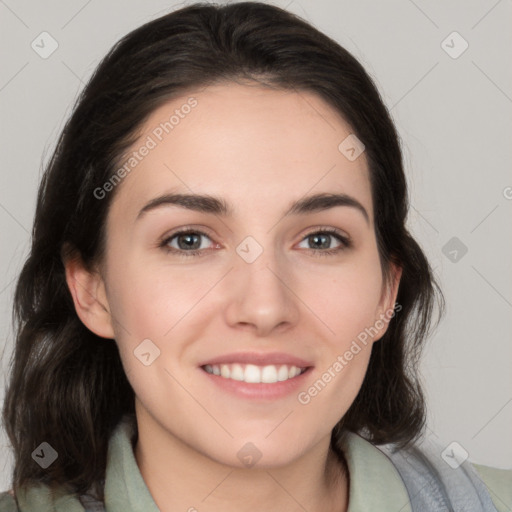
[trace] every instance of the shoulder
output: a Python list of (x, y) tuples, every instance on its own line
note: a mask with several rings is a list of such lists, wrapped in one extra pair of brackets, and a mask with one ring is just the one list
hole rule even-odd
[(488, 489), (494, 504), (499, 512), (509, 512), (512, 508), (512, 469), (501, 469), (473, 463), (472, 465)]
[(61, 487), (49, 487), (41, 483), (36, 483), (23, 488), (16, 492), (16, 499), (11, 489), (0, 493), (0, 512), (52, 512), (59, 510), (70, 512), (84, 512), (84, 506), (81, 504), (80, 499), (77, 495), (68, 493)]
[(0, 512), (18, 512), (19, 510), (13, 495), (12, 490), (8, 491), (0, 492)]

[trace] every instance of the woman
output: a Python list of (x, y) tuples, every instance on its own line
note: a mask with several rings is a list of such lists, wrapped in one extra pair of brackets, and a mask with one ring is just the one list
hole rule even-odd
[(424, 440), (425, 402), (416, 371), (421, 348), (430, 330), (436, 299), (442, 313), (442, 297), (425, 256), (406, 228), (407, 190), (397, 133), (371, 79), (349, 52), (302, 20), (274, 6), (249, 2), (223, 6), (194, 4), (146, 24), (124, 37), (103, 60), (84, 90), (59, 141), (40, 186), (31, 251), (16, 288), (17, 341), (2, 417), (14, 450), (13, 490), (3, 493), (0, 510), (104, 510), (326, 510), (341, 511), (392, 510), (495, 510), (510, 505), (510, 472), (472, 466), (453, 455), (455, 469), (438, 463)]

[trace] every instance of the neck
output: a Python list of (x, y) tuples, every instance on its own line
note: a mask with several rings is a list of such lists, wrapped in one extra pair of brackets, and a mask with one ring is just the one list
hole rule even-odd
[(330, 448), (330, 437), (324, 439), (309, 451), (287, 465), (267, 468), (238, 468), (219, 463), (182, 442), (155, 422), (137, 422), (139, 426), (137, 441), (134, 448), (135, 458), (142, 476), (159, 510), (163, 512), (169, 512), (177, 510), (219, 512), (248, 512), (257, 509), (287, 511), (305, 510), (312, 512), (346, 512), (348, 508), (348, 474), (345, 463)]

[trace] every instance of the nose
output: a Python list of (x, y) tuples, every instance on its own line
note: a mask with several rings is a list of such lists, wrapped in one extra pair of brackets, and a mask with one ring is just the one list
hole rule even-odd
[(293, 292), (293, 279), (290, 272), (283, 269), (285, 262), (279, 263), (270, 251), (263, 251), (256, 261), (249, 263), (238, 257), (233, 271), (229, 273), (230, 280), (227, 284), (228, 290), (228, 302), (225, 312), (225, 318), (230, 327), (252, 330), (254, 335), (263, 337), (269, 335), (276, 329), (281, 331), (294, 326), (299, 319), (298, 299)]

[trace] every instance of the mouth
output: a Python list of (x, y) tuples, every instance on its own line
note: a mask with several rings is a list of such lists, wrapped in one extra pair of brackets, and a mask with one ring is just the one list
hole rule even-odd
[(236, 363), (232, 364), (224, 363), (226, 364), (207, 364), (200, 367), (207, 373), (222, 378), (252, 384), (274, 384), (280, 382), (284, 382), (296, 378), (306, 372), (311, 367), (300, 367), (292, 365), (270, 365), (260, 366), (252, 364), (240, 364)]
[(212, 386), (224, 394), (244, 400), (249, 400), (254, 403), (267, 404), (280, 399), (289, 399), (299, 392), (301, 388), (305, 388), (310, 374), (313, 370), (313, 366), (304, 367), (287, 364), (268, 364), (261, 366), (255, 364), (231, 363), (204, 364), (198, 368)]
[(242, 351), (222, 354), (201, 362), (198, 368), (213, 388), (225, 394), (243, 399), (249, 399), (256, 403), (267, 403), (274, 400), (288, 398), (306, 385), (310, 374), (314, 368), (313, 362), (290, 353), (280, 352)]

